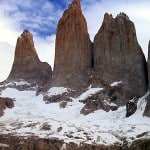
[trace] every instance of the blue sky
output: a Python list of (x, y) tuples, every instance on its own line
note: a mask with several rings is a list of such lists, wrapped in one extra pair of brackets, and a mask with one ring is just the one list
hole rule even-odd
[[(13, 60), (15, 47), (17, 38), (18, 38), (24, 29), (28, 29), (32, 33), (34, 37), (35, 45), (36, 49), (41, 60), (48, 62), (52, 67), (54, 63), (55, 45), (55, 37), (57, 24), (63, 12), (68, 6), (68, 5), (73, 0), (0, 0), (0, 81), (6, 78), (10, 71)], [(150, 10), (149, 8), (150, 4), (150, 0), (81, 0), (81, 2), (83, 13), (87, 21), (89, 33), (92, 40), (100, 27), (103, 19), (104, 13), (108, 12), (109, 13), (113, 14), (114, 17), (121, 12), (125, 12), (129, 17), (135, 24), (138, 40), (140, 45), (141, 45), (146, 57), (147, 57), (147, 46), (150, 39)]]
[(0, 3), (1, 7), (5, 6), (4, 7), (3, 12), (4, 17), (11, 19), (17, 26), (17, 29), (21, 30), (28, 29), (32, 32), (34, 32), (39, 36), (45, 37), (52, 34), (55, 34), (56, 30), (56, 26), (59, 18), (60, 18), (62, 12), (67, 6), (68, 2), (61, 0), (17, 0), (17, 2), (14, 1), (16, 0), (1, 0)]

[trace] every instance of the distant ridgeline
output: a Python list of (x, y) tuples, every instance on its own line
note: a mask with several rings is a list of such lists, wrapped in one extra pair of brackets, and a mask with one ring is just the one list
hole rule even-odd
[[(94, 88), (99, 87), (103, 89), (87, 98), (84, 101), (85, 105), (80, 113), (87, 114), (99, 109), (102, 109), (106, 111), (115, 110), (120, 106), (126, 105), (131, 100), (136, 106), (138, 99), (146, 94), (149, 88), (148, 78), (150, 81), (150, 44), (149, 49), (148, 66), (142, 50), (137, 40), (134, 24), (125, 13), (121, 13), (114, 18), (112, 15), (106, 13), (101, 26), (92, 43), (89, 36), (89, 35), (85, 18), (82, 13), (80, 2), (80, 0), (73, 0), (72, 5), (71, 3), (66, 11), (63, 14), (59, 22), (57, 27), (55, 51), (55, 59), (53, 72), (48, 64), (40, 61), (34, 47), (33, 37), (29, 31), (25, 30), (22, 35), (18, 38), (15, 53), (14, 62), (9, 76), (2, 84), (6, 86), (14, 86), (22, 90), (25, 88), (30, 88), (38, 85), (37, 94), (41, 92), (44, 93), (44, 98), (47, 102), (66, 101), (70, 101), (72, 96), (73, 97), (77, 96), (89, 88)], [(68, 89), (68, 92), (54, 97), (47, 94), (51, 87), (64, 87)], [(150, 98), (147, 96), (147, 105), (144, 114), (145, 115), (150, 117)], [(30, 84), (17, 84), (14, 82), (23, 82), (24, 80)], [(109, 105), (113, 103), (113, 106)]]

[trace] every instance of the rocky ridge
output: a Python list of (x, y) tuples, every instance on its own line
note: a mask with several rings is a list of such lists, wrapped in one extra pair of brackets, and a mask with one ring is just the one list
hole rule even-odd
[[(137, 108), (137, 103), (140, 97), (146, 93), (148, 89), (147, 64), (145, 58), (136, 38), (135, 28), (133, 23), (126, 14), (122, 13), (115, 18), (108, 14), (105, 14), (103, 23), (92, 44), (88, 34), (86, 21), (82, 13), (80, 4), (80, 0), (73, 0), (72, 4), (67, 9), (60, 20), (57, 28), (56, 45), (55, 63), (53, 75), (53, 79), (51, 80), (52, 71), (48, 65), (41, 63), (34, 48), (33, 37), (29, 31), (25, 30), (22, 35), (18, 38), (16, 47), (14, 63), (8, 79), (2, 83), (3, 85), (2, 90), (8, 87), (17, 88), (20, 90), (31, 89), (31, 84), (34, 88), (36, 84), (42, 88), (49, 81), (47, 87), (50, 88), (44, 96), (44, 100), (48, 103), (58, 102), (61, 108), (64, 108), (64, 114), (67, 108), (74, 107), (74, 109), (80, 108), (75, 115), (76, 118), (81, 113), (86, 115), (90, 113), (95, 113), (95, 111), (102, 109), (108, 112), (117, 110), (121, 106), (127, 104), (128, 109), (126, 115), (128, 117), (136, 112), (136, 109), (144, 110), (143, 109), (145, 98), (141, 99), (142, 107)], [(126, 139), (110, 130), (105, 132), (111, 132), (116, 137), (122, 140), (122, 144), (118, 143), (111, 145), (106, 145), (94, 143), (92, 144), (81, 143), (78, 145), (72, 142), (68, 144), (61, 140), (56, 138), (52, 139), (36, 137), (31, 137), (25, 138), (7, 134), (8, 135), (0, 135), (0, 148), (17, 149), (53, 149), (100, 149), (122, 149), (127, 150), (142, 149), (146, 150), (150, 148), (149, 141), (149, 132), (143, 132), (134, 137), (129, 138), (132, 142), (130, 146)], [(149, 97), (145, 96), (148, 102), (144, 114), (146, 116), (150, 116), (150, 102)], [(76, 132), (70, 132), (66, 135), (68, 139), (76, 138), (80, 139), (81, 137), (76, 136)], [(62, 86), (66, 88), (54, 94), (50, 93), (55, 86), (61, 88)], [(17, 122), (15, 132), (22, 127), (27, 129), (31, 127), (35, 131), (31, 126), (24, 126), (18, 122)], [(6, 100), (0, 100), (0, 106), (4, 106), (0, 110), (4, 109), (8, 105)], [(130, 128), (127, 132), (132, 132), (136, 127), (129, 124)], [(51, 107), (55, 106), (50, 104), (52, 114), (53, 118), (56, 112)], [(51, 125), (45, 127), (42, 129), (51, 130)], [(56, 122), (54, 124), (62, 122), (54, 119), (50, 120)], [(93, 124), (95, 129), (97, 130), (101, 128)], [(38, 123), (33, 124), (33, 126), (39, 127)], [(68, 124), (68, 127), (73, 126), (72, 122)], [(83, 133), (79, 128), (79, 135)], [(30, 112), (35, 118), (35, 113)], [(33, 102), (29, 103), (32, 104), (38, 108)], [(62, 129), (59, 128), (58, 135)], [(149, 69), (149, 62), (148, 60), (148, 71)], [(56, 129), (53, 129), (52, 135)], [(80, 100), (79, 96), (82, 97)], [(29, 113), (27, 109), (27, 114)], [(67, 126), (68, 119), (66, 123)]]

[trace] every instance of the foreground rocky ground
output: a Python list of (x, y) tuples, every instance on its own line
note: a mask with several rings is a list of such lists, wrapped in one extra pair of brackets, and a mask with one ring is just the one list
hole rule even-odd
[(33, 136), (27, 138), (25, 137), (20, 137), (9, 135), (0, 135), (0, 150), (40, 150), (150, 150), (150, 139), (142, 139), (134, 141), (129, 147), (128, 144), (125, 140), (124, 143), (122, 145), (118, 143), (111, 145), (94, 144), (90, 144), (82, 143), (79, 145), (76, 144), (72, 142), (66, 144), (63, 140), (60, 140), (56, 138), (51, 139), (41, 138)]

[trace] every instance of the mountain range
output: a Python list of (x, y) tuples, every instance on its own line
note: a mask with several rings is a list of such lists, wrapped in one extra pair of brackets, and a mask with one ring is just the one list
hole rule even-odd
[(148, 48), (148, 62), (145, 57), (136, 37), (136, 30), (134, 24), (126, 14), (122, 12), (114, 18), (111, 14), (105, 13), (103, 21), (101, 26), (93, 41), (90, 40), (86, 20), (81, 10), (80, 0), (74, 0), (64, 12), (58, 23), (57, 27), (55, 47), (55, 54), (54, 69), (52, 70), (50, 65), (45, 62), (41, 62), (36, 51), (34, 44), (33, 35), (26, 29), (17, 40), (13, 65), (9, 75), (7, 79), (0, 83), (0, 115), (2, 116), (0, 119), (0, 148), (4, 148), (12, 150), (72, 150), (76, 149), (87, 150), (107, 150), (111, 149), (117, 150), (121, 149), (125, 150), (129, 149), (150, 150), (150, 98), (149, 94), (150, 68), (150, 42)]

